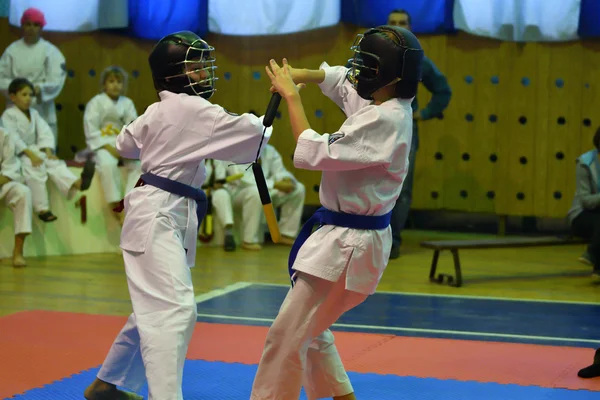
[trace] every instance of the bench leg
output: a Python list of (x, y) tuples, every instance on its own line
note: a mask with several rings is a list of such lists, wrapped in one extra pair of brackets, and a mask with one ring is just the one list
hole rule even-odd
[(454, 262), (455, 274), (455, 282), (449, 282), (450, 287), (451, 286), (458, 287), (462, 286), (462, 275), (460, 261), (458, 251), (458, 249), (453, 249), (452, 252)]
[(436, 273), (440, 250), (434, 250), (434, 253), (433, 257), (429, 276), (429, 280), (434, 283), (443, 284), (447, 284), (454, 287), (462, 287), (462, 275), (460, 261), (458, 253), (458, 249), (451, 249), (453, 257), (455, 273), (454, 276), (450, 274), (439, 273), (436, 278)]
[(434, 250), (434, 253), (431, 266), (430, 271), (429, 277), (430, 281), (434, 282), (436, 281), (435, 274), (436, 273), (437, 265), (439, 257), (440, 250)]

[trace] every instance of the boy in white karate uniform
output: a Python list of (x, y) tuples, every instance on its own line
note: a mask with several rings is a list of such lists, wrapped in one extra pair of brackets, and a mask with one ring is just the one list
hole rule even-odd
[(34, 91), (33, 84), (24, 78), (17, 78), (10, 83), (9, 91), (12, 104), (2, 115), (2, 124), (7, 132), (15, 136), (16, 146), (16, 152), (20, 157), (25, 182), (32, 192), (33, 209), (41, 220), (45, 222), (52, 222), (58, 218), (50, 211), (49, 197), (46, 185), (49, 176), (61, 193), (69, 200), (73, 198), (78, 191), (84, 191), (89, 188), (94, 172), (94, 166), (91, 160), (87, 161), (79, 178), (70, 171), (63, 160), (58, 159), (54, 153), (55, 144), (54, 137), (50, 128), (46, 122), (35, 109), (31, 107), (32, 98)]
[(0, 127), (0, 200), (3, 200), (5, 205), (12, 210), (14, 217), (14, 229), (15, 237), (12, 262), (14, 267), (23, 267), (27, 264), (23, 254), (23, 248), (26, 236), (30, 234), (32, 230), (32, 215), (31, 192), (27, 186), (21, 183), (23, 179), (20, 162), (16, 155), (15, 150), (14, 138)]
[[(259, 161), (262, 168), (274, 207), (281, 207), (281, 214), (278, 222), (281, 234), (280, 244), (292, 245), (300, 227), (305, 199), (305, 187), (285, 168), (280, 153), (271, 145), (267, 145)], [(242, 247), (247, 250), (262, 250), (258, 234), (262, 232), (261, 223), (264, 219), (263, 208), (253, 172), (247, 166), (239, 165), (231, 165), (228, 169), (230, 174), (244, 173), (243, 178), (227, 185), (232, 194), (234, 208), (241, 210), (243, 223), (242, 230), (242, 236), (243, 240)]]
[(11, 82), (17, 78), (26, 78), (34, 85), (34, 96), (32, 100), (32, 107), (36, 109), (40, 115), (50, 127), (54, 137), (54, 143), (57, 144), (57, 120), (55, 100), (62, 91), (67, 76), (66, 61), (60, 50), (53, 44), (41, 38), (41, 32), (46, 23), (44, 13), (36, 8), (31, 7), (24, 11), (21, 20), (21, 24), (23, 32), (23, 37), (9, 45), (0, 58), (0, 91), (10, 100), (8, 89)]
[[(149, 400), (182, 400), (183, 367), (189, 342), (196, 323), (197, 311), (190, 269), (195, 264), (198, 227), (206, 210), (206, 195), (200, 190), (205, 178), (204, 159), (229, 160), (240, 163), (252, 162), (259, 151), (263, 130), (262, 119), (250, 114), (234, 115), (208, 100), (214, 91), (214, 49), (194, 33), (185, 31), (169, 35), (160, 40), (149, 55), (149, 63), (160, 101), (149, 106), (145, 113), (123, 129), (117, 138), (117, 149), (123, 157), (141, 160), (143, 173), (138, 186), (126, 195), (124, 203), (126, 214), (121, 237), (121, 243), (133, 312), (111, 348), (97, 378), (84, 392), (85, 399), (140, 399), (137, 395), (118, 390), (116, 385), (137, 392), (147, 381), (149, 390)], [(265, 134), (264, 147), (271, 134), (270, 127)]]
[[(224, 251), (235, 251), (236, 244), (233, 232), (234, 220), (233, 213), (232, 200), (230, 194), (225, 187), (227, 175), (227, 162), (219, 160), (209, 159), (205, 161), (206, 175), (205, 183), (202, 188), (208, 192), (210, 208), (208, 212), (214, 215), (219, 221), (224, 230)], [(200, 232), (199, 237), (200, 241), (209, 242), (213, 237), (205, 237), (203, 232)]]
[[(391, 213), (406, 175), (412, 131), (412, 102), (420, 79), (423, 50), (413, 34), (403, 28), (383, 26), (372, 29), (357, 37), (351, 69), (339, 66), (331, 68), (324, 62), (319, 70), (292, 69), (284, 58), (283, 69), (272, 60), (267, 71), (274, 89), (286, 99), (293, 133), (297, 142), (293, 164), (298, 168), (323, 171), (319, 197), (323, 206), (304, 226), (291, 250), (288, 266), (293, 284), (268, 334), (251, 395), (253, 400), (297, 400), (303, 385), (309, 399), (331, 398), (348, 400), (357, 399), (334, 343), (334, 338), (329, 328), (342, 314), (362, 303), (375, 290), (388, 262), (392, 240), (390, 224)], [(310, 128), (294, 82), (318, 82), (323, 93), (343, 109), (348, 118), (336, 133), (321, 135)], [(320, 226), (311, 236), (314, 225)]]
[[(84, 130), (88, 149), (95, 153), (96, 171), (100, 178), (105, 198), (111, 211), (117, 207), (124, 194), (121, 180), (120, 163), (127, 169), (127, 181), (125, 187), (126, 191), (132, 190), (141, 174), (141, 164), (139, 160), (133, 160), (123, 159), (116, 148), (117, 136), (123, 127), (135, 120), (138, 116), (135, 106), (132, 100), (124, 95), (127, 85), (127, 74), (121, 67), (111, 66), (104, 70), (100, 78), (102, 93), (95, 96), (87, 103), (84, 114)], [(123, 213), (114, 213), (115, 217), (122, 223)]]

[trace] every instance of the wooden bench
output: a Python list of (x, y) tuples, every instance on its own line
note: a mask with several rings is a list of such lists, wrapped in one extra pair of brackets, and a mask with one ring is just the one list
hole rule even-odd
[[(483, 249), (502, 248), (535, 247), (580, 244), (585, 244), (589, 242), (583, 238), (564, 237), (547, 236), (543, 237), (523, 237), (501, 238), (470, 240), (451, 240), (429, 241), (420, 242), (421, 247), (434, 250), (434, 252), (429, 277), (430, 281), (439, 284), (447, 284), (454, 287), (458, 287), (462, 286), (462, 274), (458, 250), (461, 249)], [(440, 273), (435, 277), (439, 256), (441, 250), (448, 250), (452, 253), (454, 264), (455, 276)]]

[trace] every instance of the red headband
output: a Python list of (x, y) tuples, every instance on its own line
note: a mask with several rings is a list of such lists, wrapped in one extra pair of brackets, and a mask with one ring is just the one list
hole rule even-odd
[(42, 27), (46, 26), (46, 21), (43, 12), (36, 8), (31, 7), (26, 10), (25, 10), (22, 16), (21, 21), (21, 25), (22, 25), (26, 22), (30, 22), (38, 24)]

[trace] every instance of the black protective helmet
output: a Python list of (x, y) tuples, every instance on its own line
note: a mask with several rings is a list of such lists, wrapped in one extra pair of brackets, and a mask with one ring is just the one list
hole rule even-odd
[(349, 60), (350, 69), (347, 76), (361, 97), (368, 100), (372, 100), (372, 93), (390, 83), (397, 82), (395, 88), (395, 97), (406, 98), (411, 98), (416, 95), (418, 84), (421, 80), (424, 52), (416, 36), (409, 30), (395, 26), (385, 25), (370, 29), (363, 34), (358, 34), (351, 49), (354, 53), (354, 57)]
[[(154, 85), (157, 91), (166, 90), (176, 93), (185, 93), (191, 95), (198, 95), (206, 99), (210, 98), (216, 90), (214, 86), (217, 79), (214, 73), (215, 65), (214, 48), (194, 33), (190, 31), (181, 31), (165, 36), (155, 45), (149, 57), (149, 62), (153, 77)], [(197, 80), (193, 79), (190, 74), (206, 71), (209, 77)], [(186, 69), (187, 64), (198, 64), (201, 66), (191, 70)]]

